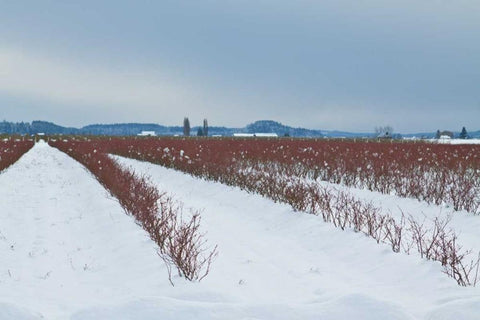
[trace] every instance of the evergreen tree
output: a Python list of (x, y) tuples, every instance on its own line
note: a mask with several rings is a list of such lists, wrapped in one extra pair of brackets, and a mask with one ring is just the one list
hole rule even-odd
[(468, 134), (465, 127), (463, 127), (461, 132), (459, 136), (460, 139), (467, 139), (468, 135)]
[(207, 119), (204, 119), (203, 122), (203, 134), (204, 136), (208, 136), (208, 124)]
[(190, 136), (190, 123), (188, 117), (186, 117), (184, 118), (183, 127), (183, 132), (184, 136)]
[(441, 134), (440, 130), (437, 130), (436, 135), (436, 139), (439, 139), (441, 135)]
[(204, 132), (200, 126), (197, 131), (197, 136), (204, 136)]

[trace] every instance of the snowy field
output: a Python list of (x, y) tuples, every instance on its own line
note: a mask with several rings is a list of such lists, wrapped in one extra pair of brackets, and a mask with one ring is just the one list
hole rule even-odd
[[(219, 254), (209, 275), (199, 284), (174, 278), (175, 287), (169, 283), (166, 267), (156, 253), (155, 245), (141, 227), (137, 225), (82, 166), (64, 154), (40, 142), (16, 163), (0, 175), (0, 245), (0, 319), (133, 319), (323, 319), (330, 320), (365, 319), (378, 320), (391, 319), (474, 320), (480, 318), (480, 287), (459, 287), (454, 280), (443, 274), (440, 264), (422, 260), (418, 257), (393, 253), (389, 247), (352, 231), (341, 231), (323, 222), (320, 217), (294, 212), (286, 205), (276, 204), (267, 199), (216, 183), (203, 181), (156, 165), (120, 158), (120, 162), (150, 176), (161, 191), (167, 191), (189, 207), (201, 210), (203, 229), (210, 245), (218, 244)], [(410, 213), (421, 212), (430, 217), (450, 213), (448, 208), (426, 205), (416, 200), (406, 199), (360, 190), (352, 190), (356, 195), (373, 201), (394, 215), (401, 209)], [(480, 250), (479, 216), (458, 212), (453, 215), (452, 225), (460, 234), (459, 240), (465, 247)]]
[(480, 139), (431, 139), (428, 141), (434, 142), (432, 143), (449, 144), (480, 144)]

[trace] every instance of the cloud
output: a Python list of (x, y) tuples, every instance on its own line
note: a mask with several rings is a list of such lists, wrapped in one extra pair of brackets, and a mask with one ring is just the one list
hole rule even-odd
[(480, 98), (477, 88), (480, 78), (480, 46), (476, 40), (480, 35), (480, 3), (474, 0), (447, 2), (443, 0), (387, 2), (380, 0), (354, 1), (350, 0), (298, 1), (251, 0), (235, 1), (206, 0), (202, 2), (152, 1), (86, 2), (31, 3), (27, 8), (19, 2), (8, 2), (0, 12), (0, 39), (5, 47), (0, 46), (0, 103), (16, 107), (15, 119), (28, 120), (43, 114), (50, 120), (72, 125), (80, 125), (92, 122), (150, 121), (177, 125), (186, 115), (196, 124), (206, 116), (212, 125), (242, 126), (257, 119), (273, 119), (292, 125), (314, 128), (363, 131), (388, 122), (401, 131), (453, 128), (460, 125), (477, 126)]
[(170, 79), (166, 76), (160, 77), (141, 71), (134, 72), (126, 70), (108, 70), (97, 67), (67, 64), (49, 58), (32, 56), (16, 50), (0, 49), (0, 90), (11, 94), (24, 95), (49, 100), (56, 103), (66, 103), (90, 105), (107, 105), (107, 106), (148, 108), (176, 104), (188, 104), (195, 94), (191, 92), (191, 87), (176, 84), (175, 79)]
[[(223, 94), (220, 86), (214, 87), (206, 81), (195, 80), (192, 76), (187, 79), (177, 76), (166, 68), (160, 72), (158, 66), (129, 68), (118, 64), (106, 68), (105, 65), (80, 64), (60, 58), (35, 54), (21, 50), (8, 48), (0, 48), (0, 99), (12, 106), (18, 106), (17, 110), (10, 114), (19, 114), (13, 118), (20, 120), (42, 119), (59, 122), (66, 125), (79, 126), (90, 123), (107, 122), (152, 122), (172, 125), (180, 123), (185, 115), (198, 121), (213, 114), (218, 115), (218, 119), (232, 118), (228, 110), (241, 110), (242, 99), (229, 96), (232, 92)], [(239, 119), (233, 118), (234, 122)]]
[[(220, 80), (208, 82), (208, 75), (195, 77), (189, 74), (187, 78), (178, 76), (166, 66), (163, 70), (157, 66), (127, 67), (118, 63), (112, 64), (107, 68), (105, 62), (98, 65), (88, 63), (80, 64), (61, 57), (35, 53), (31, 51), (8, 48), (0, 48), (0, 98), (3, 94), (2, 103), (15, 106), (16, 110), (6, 114), (19, 120), (27, 120), (40, 119), (59, 122), (64, 125), (79, 126), (90, 123), (107, 122), (155, 122), (165, 124), (179, 124), (184, 116), (189, 116), (195, 122), (207, 117), (213, 125), (243, 126), (249, 122), (261, 119), (273, 119), (289, 123), (307, 126), (314, 123), (303, 123), (297, 118), (293, 116), (301, 98), (248, 84), (224, 83)], [(307, 103), (303, 102), (304, 109)]]

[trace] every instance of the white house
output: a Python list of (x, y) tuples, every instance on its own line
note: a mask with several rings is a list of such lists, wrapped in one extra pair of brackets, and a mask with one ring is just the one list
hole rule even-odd
[(452, 138), (451, 136), (447, 135), (441, 135), (439, 138), (439, 139), (444, 140), (451, 140)]
[(257, 137), (268, 138), (277, 137), (279, 136), (275, 133), (234, 133), (233, 136), (236, 137)]
[(142, 132), (137, 135), (139, 136), (156, 136), (156, 135), (155, 131), (142, 131)]
[(254, 133), (254, 136), (257, 137), (277, 137), (279, 136), (275, 133)]

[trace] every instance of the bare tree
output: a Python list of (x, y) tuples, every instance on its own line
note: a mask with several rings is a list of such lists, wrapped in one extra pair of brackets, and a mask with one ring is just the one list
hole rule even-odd
[(375, 137), (380, 138), (388, 138), (392, 137), (393, 133), (393, 127), (386, 125), (387, 126), (383, 126), (375, 127)]

